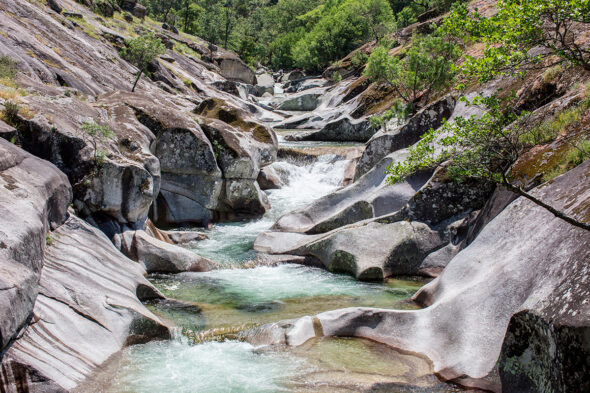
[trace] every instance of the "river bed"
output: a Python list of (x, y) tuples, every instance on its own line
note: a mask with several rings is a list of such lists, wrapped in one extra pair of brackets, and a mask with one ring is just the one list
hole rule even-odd
[(281, 215), (305, 206), (341, 187), (348, 162), (345, 154), (333, 154), (334, 150), (351, 148), (347, 145), (316, 143), (287, 143), (301, 149), (329, 148), (330, 153), (302, 162), (284, 160), (271, 164), (286, 183), (282, 189), (267, 191), (272, 208), (263, 218), (235, 223), (219, 224), (206, 232), (210, 239), (189, 244), (187, 248), (222, 265), (222, 269), (204, 273), (184, 273), (173, 275), (153, 275), (149, 280), (172, 301), (155, 302), (147, 305), (153, 312), (176, 328), (175, 340), (136, 345), (128, 348), (109, 367), (111, 374), (107, 381), (99, 382), (102, 391), (110, 393), (143, 393), (170, 392), (203, 393), (232, 392), (238, 393), (295, 392), (355, 392), (383, 388), (374, 392), (407, 391), (399, 387), (409, 384), (429, 392), (455, 392), (456, 388), (438, 381), (428, 360), (413, 354), (403, 354), (390, 348), (361, 339), (327, 338), (312, 340), (299, 348), (269, 347), (258, 348), (237, 339), (237, 333), (262, 324), (309, 315), (338, 308), (363, 306), (396, 309), (411, 309), (417, 306), (408, 299), (427, 281), (418, 278), (396, 279), (381, 283), (364, 283), (347, 276), (337, 275), (318, 268), (290, 264), (249, 268), (258, 257), (252, 245), (258, 233), (269, 229)]

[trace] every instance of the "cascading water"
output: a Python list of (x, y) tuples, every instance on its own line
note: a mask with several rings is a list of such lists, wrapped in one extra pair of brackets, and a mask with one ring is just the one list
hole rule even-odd
[(281, 189), (268, 191), (268, 197), (272, 207), (262, 219), (243, 222), (223, 224), (217, 225), (208, 232), (209, 239), (195, 244), (189, 247), (198, 254), (224, 264), (231, 265), (249, 260), (255, 259), (256, 255), (252, 248), (254, 240), (259, 233), (269, 229), (281, 215), (304, 206), (316, 199), (330, 193), (340, 186), (349, 161), (341, 159), (335, 155), (331, 154), (318, 157), (317, 161), (304, 165), (299, 165), (286, 161), (275, 162), (271, 166), (279, 173), (286, 184)]
[[(112, 393), (132, 392), (151, 393), (167, 391), (208, 393), (227, 392), (245, 393), (288, 392), (351, 392), (348, 388), (337, 388), (343, 378), (352, 378), (353, 384), (380, 382), (404, 382), (405, 378), (425, 386), (435, 386), (439, 381), (431, 376), (430, 365), (427, 361), (361, 340), (327, 339), (288, 351), (283, 348), (256, 348), (247, 343), (236, 341), (216, 341), (238, 331), (258, 325), (345, 307), (358, 306), (390, 308), (414, 308), (407, 300), (423, 284), (424, 280), (392, 280), (385, 284), (360, 283), (350, 277), (337, 275), (315, 268), (297, 265), (261, 266), (249, 269), (240, 268), (245, 262), (257, 259), (252, 244), (259, 233), (269, 229), (283, 214), (302, 207), (340, 187), (349, 162), (341, 155), (325, 154), (307, 162), (280, 161), (271, 165), (286, 184), (280, 189), (267, 192), (272, 207), (263, 218), (244, 222), (221, 224), (208, 231), (209, 239), (188, 246), (195, 252), (222, 264), (227, 268), (209, 272), (154, 276), (150, 279), (162, 293), (178, 302), (160, 302), (147, 306), (161, 317), (173, 323), (186, 333), (169, 342), (154, 342), (129, 348), (120, 360), (114, 377), (100, 390)], [(455, 391), (445, 385), (435, 392)], [(326, 144), (311, 143), (307, 148), (317, 148)], [(328, 386), (328, 390), (317, 390), (321, 386)], [(344, 359), (356, 359), (350, 363)]]

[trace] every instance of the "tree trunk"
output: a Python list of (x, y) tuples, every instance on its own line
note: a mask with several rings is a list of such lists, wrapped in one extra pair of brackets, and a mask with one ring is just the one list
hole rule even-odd
[(187, 0), (185, 4), (186, 4), (185, 13), (184, 30), (186, 33), (188, 30), (189, 10), (190, 2)]
[(550, 212), (556, 217), (561, 219), (574, 226), (590, 231), (590, 224), (585, 223), (577, 220), (556, 209), (530, 194), (521, 188), (513, 185), (506, 180), (504, 180), (502, 184), (510, 191), (524, 197), (539, 206), (542, 207)]
[(228, 39), (230, 27), (230, 15), (229, 17), (230, 12), (228, 7), (226, 7), (226, 23), (225, 30), (224, 49), (226, 49), (227, 51), (228, 45)]
[(137, 75), (137, 77), (132, 88), (131, 92), (135, 92), (134, 91), (138, 83), (143, 72), (143, 70), (140, 70)]

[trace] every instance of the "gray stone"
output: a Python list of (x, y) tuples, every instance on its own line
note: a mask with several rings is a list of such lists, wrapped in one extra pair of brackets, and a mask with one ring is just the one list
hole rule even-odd
[(4, 349), (24, 325), (31, 315), (37, 294), (39, 278), (43, 264), (43, 256), (46, 245), (46, 235), (51, 229), (60, 225), (65, 221), (67, 208), (72, 199), (72, 192), (66, 176), (50, 163), (35, 157), (3, 139), (0, 139), (0, 315), (0, 349)]
[(280, 189), (283, 185), (281, 181), (280, 175), (271, 167), (266, 167), (261, 170), (258, 176), (257, 181), (261, 189), (263, 190)]
[[(435, 372), (442, 378), (472, 387), (498, 391), (537, 391), (541, 385), (558, 389), (579, 383), (587, 383), (587, 329), (590, 313), (586, 300), (590, 294), (590, 274), (587, 262), (590, 258), (590, 233), (567, 223), (527, 199), (519, 198), (493, 219), (470, 244), (453, 258), (439, 277), (421, 289), (414, 298), (427, 308), (414, 311), (396, 311), (367, 308), (351, 308), (326, 312), (311, 318), (304, 318), (284, 324), (268, 325), (273, 337), (281, 337), (280, 330), (285, 334), (283, 341), (297, 346), (320, 333), (326, 336), (352, 336), (363, 337), (408, 351), (422, 353), (432, 360)], [(532, 191), (536, 197), (579, 220), (588, 220), (590, 192), (590, 159), (580, 166)], [(500, 358), (501, 388), (496, 367)], [(264, 332), (259, 331), (257, 337), (265, 338)], [(571, 381), (564, 380), (562, 376), (572, 376)]]
[(371, 126), (369, 120), (355, 120), (346, 116), (325, 125), (321, 130), (295, 134), (286, 137), (285, 139), (291, 141), (323, 141), (346, 142), (368, 142), (374, 136), (378, 129)]
[(151, 236), (144, 231), (136, 231), (134, 233), (130, 252), (136, 257), (134, 259), (143, 264), (148, 273), (177, 273), (187, 271), (201, 272), (210, 270), (215, 267), (214, 263), (184, 248), (173, 245), (157, 239)]
[(298, 94), (288, 96), (278, 104), (278, 110), (291, 111), (313, 111), (319, 106), (320, 102), (323, 92), (318, 89), (308, 90)]
[(262, 96), (266, 93), (274, 94), (274, 87), (275, 83), (274, 78), (269, 74), (265, 73), (256, 76), (257, 80), (257, 96)]
[(384, 157), (394, 151), (409, 147), (419, 141), (420, 137), (431, 128), (437, 129), (442, 123), (444, 119), (449, 119), (453, 112), (455, 105), (455, 98), (448, 96), (426, 107), (415, 115), (404, 125), (391, 131), (381, 132), (373, 136), (369, 141), (363, 155), (357, 164), (356, 177), (357, 179), (366, 173)]
[(10, 141), (17, 136), (17, 130), (13, 127), (0, 120), (0, 138), (2, 138), (8, 141)]
[(221, 75), (225, 78), (229, 80), (237, 81), (252, 85), (257, 85), (256, 75), (241, 59), (234, 55), (227, 53), (215, 58), (219, 66)]
[(141, 296), (143, 300), (162, 296), (143, 276), (146, 272), (140, 265), (124, 257), (99, 230), (73, 216), (53, 233), (54, 241), (45, 251), (43, 268), (39, 284), (39, 294), (36, 299), (32, 322), (3, 356), (0, 374), (0, 386), (4, 391), (13, 392), (16, 386), (27, 386), (31, 392), (61, 392), (70, 391), (94, 372), (103, 363), (126, 345), (145, 342), (152, 339), (167, 339), (171, 337), (168, 328), (155, 316), (143, 306), (137, 296)]

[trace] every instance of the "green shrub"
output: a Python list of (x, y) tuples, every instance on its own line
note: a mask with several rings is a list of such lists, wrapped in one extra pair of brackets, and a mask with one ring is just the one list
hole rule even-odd
[(586, 139), (582, 139), (573, 142), (570, 147), (565, 153), (561, 161), (551, 170), (545, 173), (543, 177), (543, 181), (549, 181), (581, 164), (585, 161), (590, 158), (590, 140)]
[(543, 144), (553, 141), (561, 133), (565, 131), (567, 127), (577, 122), (583, 113), (590, 109), (590, 99), (586, 99), (576, 106), (566, 110), (549, 119), (545, 120), (520, 136), (520, 142), (531, 146)]
[(342, 81), (342, 75), (338, 72), (337, 71), (332, 73), (330, 78), (333, 83), (338, 83)]
[(461, 52), (458, 47), (444, 37), (436, 35), (428, 36), (413, 36), (410, 47), (400, 56), (389, 56), (390, 44), (383, 44), (374, 49), (369, 59), (364, 75), (374, 81), (390, 84), (395, 90), (399, 97), (408, 105), (410, 115), (415, 112), (415, 102), (422, 96), (424, 102), (428, 102), (432, 93), (436, 92), (448, 86), (454, 75), (453, 62), (459, 58)]
[(0, 59), (0, 78), (6, 78), (11, 80), (15, 77), (18, 70), (18, 63), (10, 57), (6, 56), (2, 56)]
[(115, 137), (115, 135), (112, 130), (108, 126), (104, 126), (100, 125), (93, 121), (87, 121), (81, 124), (81, 128), (85, 133), (85, 140), (91, 144), (93, 148), (94, 160), (96, 166), (99, 167), (103, 165), (106, 157), (107, 153), (99, 148), (99, 143)]
[(20, 110), (20, 108), (18, 104), (13, 101), (6, 101), (4, 104), (3, 117), (6, 122), (6, 123), (14, 125), (18, 121), (18, 117)]
[(351, 58), (351, 62), (352, 66), (356, 69), (358, 69), (366, 65), (367, 61), (368, 61), (369, 57), (368, 55), (360, 51), (356, 51)]

